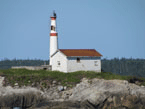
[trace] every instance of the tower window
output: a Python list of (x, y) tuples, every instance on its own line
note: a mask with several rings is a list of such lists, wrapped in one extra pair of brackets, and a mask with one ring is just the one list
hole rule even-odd
[(51, 30), (54, 30), (55, 32), (55, 27), (53, 26), (51, 26)]
[(77, 62), (79, 63), (80, 62), (80, 58), (77, 58)]

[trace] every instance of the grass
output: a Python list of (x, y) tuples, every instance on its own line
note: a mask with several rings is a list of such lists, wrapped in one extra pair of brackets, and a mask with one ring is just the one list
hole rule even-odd
[(7, 86), (8, 84), (12, 86), (14, 86), (14, 85), (16, 82), (19, 83), (19, 86), (26, 85), (31, 85), (33, 83), (41, 83), (43, 87), (49, 87), (50, 83), (51, 85), (53, 80), (54, 82), (54, 80), (61, 83), (63, 86), (72, 87), (81, 81), (82, 78), (89, 78), (87, 79), (99, 78), (109, 80), (113, 79), (126, 80), (130, 81), (131, 79), (136, 78), (140, 81), (142, 81), (141, 85), (145, 85), (145, 78), (139, 78), (131, 76), (123, 76), (115, 74), (109, 72), (105, 72), (99, 73), (91, 71), (80, 71), (69, 73), (65, 73), (57, 71), (53, 71), (39, 70), (35, 70), (17, 69), (8, 69), (6, 70), (0, 70), (0, 74), (1, 76), (5, 76), (5, 81), (4, 85)]

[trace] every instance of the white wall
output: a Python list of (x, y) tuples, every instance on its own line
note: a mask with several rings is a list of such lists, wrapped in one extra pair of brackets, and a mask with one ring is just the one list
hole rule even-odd
[(53, 54), (58, 50), (58, 45), (57, 40), (58, 42), (57, 37), (58, 36), (50, 36), (50, 65), (52, 65), (51, 56)]
[[(67, 60), (66, 56), (59, 52), (58, 52), (51, 58), (52, 66), (52, 71), (57, 70), (63, 72), (67, 72)], [(58, 65), (58, 61), (60, 61), (60, 65)]]
[(56, 27), (56, 20), (51, 20), (51, 25), (55, 27)]
[[(72, 72), (84, 70), (82, 71), (92, 71), (101, 72), (101, 57), (80, 57), (80, 61), (78, 64), (77, 59), (77, 57), (67, 57), (68, 61), (67, 68), (67, 72)], [(94, 61), (97, 61), (97, 65), (96, 67)]]

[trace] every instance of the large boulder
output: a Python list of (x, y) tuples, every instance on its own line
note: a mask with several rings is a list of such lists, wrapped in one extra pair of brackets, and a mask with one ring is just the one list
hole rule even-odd
[(42, 97), (42, 92), (38, 90), (35, 88), (28, 87), (24, 89), (15, 89), (10, 86), (6, 86), (8, 87), (2, 87), (0, 90), (0, 107), (21, 107), (26, 108), (30, 107), (39, 103), (43, 100), (44, 100), (43, 95)]
[[(69, 98), (69, 100), (74, 101), (79, 101), (84, 102), (82, 101), (87, 101), (94, 106), (98, 108), (108, 107), (109, 105), (113, 107), (110, 108), (116, 107), (125, 108), (131, 108), (135, 106), (138, 108), (145, 106), (145, 88), (134, 84), (128, 83), (128, 81), (124, 80), (111, 80), (97, 79), (97, 78), (90, 80), (84, 78), (81, 83), (77, 84), (76, 87), (73, 88), (72, 94)], [(125, 100), (122, 100), (123, 99)]]

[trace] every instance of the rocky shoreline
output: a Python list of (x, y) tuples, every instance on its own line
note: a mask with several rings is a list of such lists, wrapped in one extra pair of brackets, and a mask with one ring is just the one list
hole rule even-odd
[(76, 84), (77, 85), (71, 88), (67, 88), (66, 86), (62, 86), (61, 84), (57, 84), (57, 81), (53, 81), (51, 87), (47, 88), (41, 88), (29, 86), (17, 87), (18, 83), (14, 85), (16, 86), (15, 87), (7, 86), (3, 86), (2, 81), (3, 83), (4, 77), (0, 77), (0, 108), (3, 109), (15, 107), (21, 107), (24, 109), (33, 109), (31, 108), (40, 109), (70, 109), (121, 109), (145, 109), (145, 87), (143, 86), (139, 86), (135, 84), (129, 83), (128, 81), (124, 80), (108, 80), (93, 78), (95, 79), (89, 79), (83, 78), (80, 83)]

